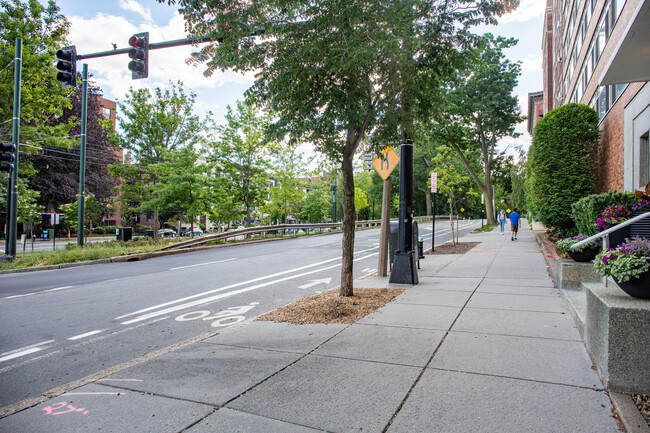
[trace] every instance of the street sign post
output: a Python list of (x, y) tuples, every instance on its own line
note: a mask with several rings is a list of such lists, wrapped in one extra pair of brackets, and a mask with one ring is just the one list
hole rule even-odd
[(431, 247), (432, 253), (435, 249), (435, 196), (437, 192), (437, 172), (431, 172), (431, 182), (432, 204), (432, 249)]

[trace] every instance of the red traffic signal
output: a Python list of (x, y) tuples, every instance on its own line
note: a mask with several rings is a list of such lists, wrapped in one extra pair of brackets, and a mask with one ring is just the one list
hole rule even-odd
[(76, 87), (77, 81), (77, 74), (76, 69), (77, 55), (75, 46), (69, 46), (58, 50), (55, 56), (59, 59), (55, 67), (61, 72), (57, 72), (57, 80), (61, 82), (62, 88), (71, 88)]
[(140, 79), (148, 77), (148, 70), (149, 32), (142, 32), (144, 33), (135, 34), (129, 38), (128, 44), (132, 47), (128, 54), (132, 61), (128, 63), (128, 68), (132, 73), (132, 79)]

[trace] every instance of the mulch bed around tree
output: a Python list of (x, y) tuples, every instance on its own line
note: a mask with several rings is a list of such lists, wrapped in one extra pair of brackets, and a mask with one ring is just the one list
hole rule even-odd
[(476, 246), (480, 244), (480, 242), (459, 242), (455, 246), (450, 243), (445, 243), (441, 245), (434, 245), (434, 251), (429, 251), (425, 254), (432, 255), (460, 254), (464, 254)]
[(258, 317), (257, 320), (301, 324), (330, 323), (345, 324), (351, 324), (382, 307), (404, 291), (403, 289), (368, 288), (354, 288), (354, 296), (350, 297), (339, 296), (339, 289), (330, 290), (299, 300)]

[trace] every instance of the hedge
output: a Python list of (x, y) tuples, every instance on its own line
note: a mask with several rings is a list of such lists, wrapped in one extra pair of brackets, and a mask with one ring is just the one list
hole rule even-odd
[(607, 193), (589, 195), (575, 202), (571, 207), (571, 215), (578, 232), (588, 236), (591, 236), (597, 233), (595, 222), (597, 218), (601, 216), (602, 211), (609, 206), (625, 204), (631, 205), (636, 202), (636, 195), (632, 192), (617, 192), (611, 191)]

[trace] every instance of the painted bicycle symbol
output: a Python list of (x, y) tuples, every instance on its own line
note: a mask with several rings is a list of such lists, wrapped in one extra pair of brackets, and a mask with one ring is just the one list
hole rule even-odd
[(247, 318), (243, 315), (260, 303), (257, 302), (253, 302), (244, 306), (232, 307), (213, 314), (209, 311), (204, 310), (191, 312), (176, 317), (175, 321), (189, 321), (201, 319), (205, 321), (214, 321), (211, 325), (213, 327), (220, 327), (232, 325), (241, 322)]

